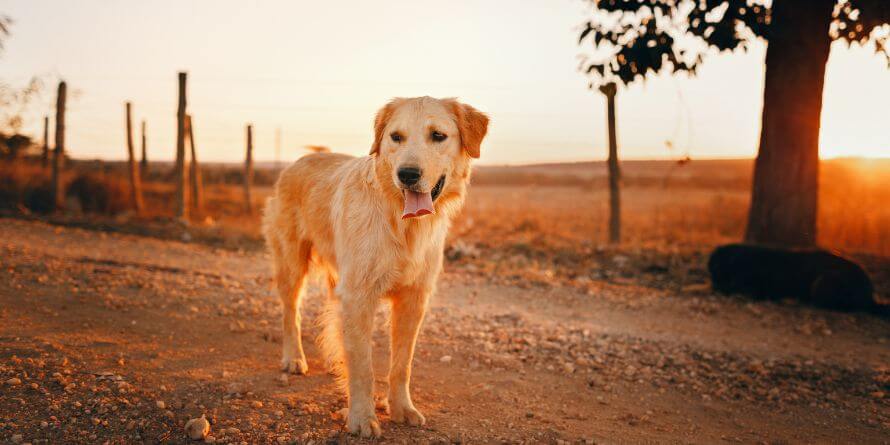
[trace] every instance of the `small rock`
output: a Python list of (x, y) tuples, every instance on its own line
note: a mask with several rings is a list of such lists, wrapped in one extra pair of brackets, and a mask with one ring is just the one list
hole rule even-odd
[(278, 383), (283, 386), (287, 386), (288, 384), (288, 375), (285, 373), (281, 373), (278, 378)]
[(23, 435), (21, 434), (15, 434), (11, 436), (10, 440), (15, 444), (19, 444), (23, 442)]
[(251, 406), (258, 409), (263, 407), (264, 406), (262, 402), (256, 400), (251, 402)]
[(445, 355), (440, 358), (440, 362), (443, 363), (449, 363), (453, 360), (452, 356), (448, 355)]
[(8, 385), (13, 386), (19, 385), (23, 382), (18, 378), (14, 377), (9, 379), (4, 382)]
[(242, 394), (246, 392), (244, 386), (237, 382), (233, 382), (227, 385), (226, 391), (228, 395), (233, 396)]
[(160, 400), (159, 399), (156, 403), (157, 408), (162, 409), (162, 410), (166, 408), (166, 405), (164, 401)]
[(190, 439), (195, 440), (205, 439), (208, 435), (210, 430), (210, 425), (204, 414), (199, 418), (190, 419), (186, 424), (185, 429), (186, 433)]
[(345, 407), (331, 413), (331, 418), (334, 420), (344, 420), (347, 418), (348, 414), (348, 409), (349, 408)]

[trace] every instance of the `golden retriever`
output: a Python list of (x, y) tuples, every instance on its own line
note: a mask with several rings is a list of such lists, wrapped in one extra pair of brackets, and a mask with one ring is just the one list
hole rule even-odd
[(281, 366), (287, 372), (306, 373), (308, 368), (301, 340), (300, 299), (310, 268), (321, 272), (330, 288), (329, 311), (322, 321), (321, 345), (328, 363), (345, 383), (348, 396), (347, 428), (351, 433), (379, 437), (381, 432), (374, 404), (371, 336), (376, 308), (383, 299), (391, 304), (391, 352), (387, 406), (392, 420), (421, 426), (426, 420), (412, 402), (409, 390), (411, 367), (417, 335), (442, 266), (443, 249), (450, 222), (462, 205), (471, 173), (470, 160), (480, 156), (480, 145), (487, 131), (488, 117), (474, 108), (453, 99), (417, 98), (393, 99), (378, 112), (374, 123), (374, 141), (368, 156), (358, 158), (342, 154), (322, 153), (307, 155), (283, 171), (265, 208), (263, 230), (273, 261), (275, 283), (283, 306), (283, 350)]

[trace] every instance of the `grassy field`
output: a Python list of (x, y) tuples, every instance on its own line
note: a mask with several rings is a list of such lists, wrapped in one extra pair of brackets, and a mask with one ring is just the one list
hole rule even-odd
[[(520, 249), (548, 252), (584, 252), (607, 248), (608, 197), (605, 165), (597, 162), (516, 166), (481, 166), (476, 169), (467, 204), (452, 233), (452, 241), (481, 248)], [(629, 161), (623, 163), (622, 216), (624, 248), (698, 249), (741, 239), (745, 228), (750, 188), (752, 160), (704, 160), (682, 164), (664, 161)], [(818, 228), (820, 246), (843, 252), (890, 256), (890, 178), (890, 160), (850, 160), (826, 160), (822, 163)], [(205, 168), (206, 188), (204, 213), (192, 216), (197, 226), (227, 236), (259, 240), (259, 215), (245, 215), (238, 167), (217, 165)], [(166, 181), (168, 167), (154, 167), (145, 185), (148, 221), (172, 217), (172, 185)], [(5, 207), (12, 207), (15, 194), (8, 191), (18, 180), (25, 189), (46, 180), (47, 173), (37, 166), (19, 165), (14, 173), (8, 164), (0, 167), (0, 188), (7, 190), (0, 198), (6, 202)], [(76, 171), (110, 171), (103, 176), (112, 183), (116, 195), (126, 196), (126, 184), (117, 164), (77, 163)], [(258, 209), (270, 191), (276, 172), (262, 169), (258, 174), (254, 198)], [(78, 173), (70, 172), (66, 176), (69, 182)]]
[[(497, 246), (527, 244), (543, 250), (586, 249), (602, 246), (607, 241), (608, 201), (605, 167), (602, 163), (577, 163), (506, 167), (477, 167), (466, 207), (452, 236), (470, 243)], [(624, 163), (622, 201), (623, 242), (628, 246), (680, 248), (703, 245), (707, 246), (740, 239), (744, 233), (750, 190), (752, 161), (747, 160), (699, 161), (681, 165), (673, 162), (641, 161)], [(885, 205), (890, 199), (890, 160), (831, 160), (822, 163), (819, 217), (819, 243), (824, 247), (841, 251), (890, 256), (890, 206)], [(244, 216), (241, 186), (233, 184), (218, 184), (207, 188), (207, 213), (216, 223), (251, 236), (258, 236), (256, 217)], [(170, 189), (162, 184), (154, 184), (150, 189), (158, 209), (169, 200)], [(271, 191), (271, 183), (259, 184), (256, 199), (260, 204)]]

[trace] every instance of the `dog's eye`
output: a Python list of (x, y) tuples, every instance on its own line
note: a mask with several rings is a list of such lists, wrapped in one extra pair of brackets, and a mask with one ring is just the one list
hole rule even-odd
[(400, 143), (402, 140), (402, 135), (397, 132), (394, 132), (390, 135), (393, 142)]
[(441, 142), (447, 139), (447, 135), (437, 131), (432, 131), (431, 136), (432, 140), (436, 142)]

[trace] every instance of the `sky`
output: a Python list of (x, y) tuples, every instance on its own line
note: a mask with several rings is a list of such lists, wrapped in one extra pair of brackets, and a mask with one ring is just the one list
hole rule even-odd
[[(188, 71), (188, 96), (199, 160), (235, 162), (244, 158), (245, 124), (254, 124), (255, 160), (275, 160), (276, 131), (281, 133), (281, 160), (290, 161), (304, 154), (306, 145), (326, 145), (337, 151), (360, 155), (367, 153), (372, 140), (372, 120), (377, 109), (394, 96), (456, 97), (490, 114), (491, 123), (480, 161), (489, 165), (603, 159), (606, 155), (605, 100), (577, 69), (582, 48), (577, 45), (578, 29), (590, 9), (580, 0), (442, 1), (395, 0), (382, 2), (230, 1), (0, 0), (0, 12), (15, 20), (0, 59), (0, 81), (20, 86), (36, 75), (47, 80), (44, 110), (51, 110), (58, 78), (68, 82), (67, 147), (74, 158), (125, 158), (124, 101), (133, 101), (134, 126), (146, 119), (149, 159), (172, 160), (175, 150), (177, 71)], [(618, 143), (624, 159), (735, 158), (754, 157), (760, 132), (765, 44), (757, 43), (747, 53), (711, 54), (695, 78), (660, 76), (619, 91), (617, 98)], [(871, 49), (834, 44), (827, 68), (820, 149), (823, 157), (854, 156), (890, 156), (890, 73), (885, 60)], [(36, 136), (41, 134), (42, 119), (32, 115), (25, 130)]]

